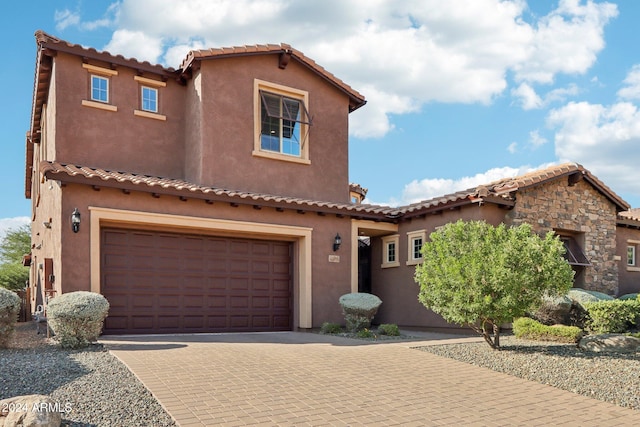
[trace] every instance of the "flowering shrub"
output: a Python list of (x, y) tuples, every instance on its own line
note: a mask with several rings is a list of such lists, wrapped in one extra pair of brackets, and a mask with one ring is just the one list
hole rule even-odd
[(356, 332), (366, 328), (370, 328), (371, 322), (382, 302), (377, 296), (366, 293), (352, 293), (341, 296), (339, 300), (346, 322), (346, 329), (350, 332)]
[(20, 298), (13, 292), (3, 288), (0, 288), (0, 348), (6, 348), (12, 336), (17, 319), (21, 303)]
[(96, 341), (101, 332), (104, 320), (108, 316), (109, 304), (105, 297), (97, 293), (78, 291), (60, 295), (49, 302), (47, 315), (48, 323), (60, 344), (64, 348), (78, 348), (86, 346), (91, 342)]

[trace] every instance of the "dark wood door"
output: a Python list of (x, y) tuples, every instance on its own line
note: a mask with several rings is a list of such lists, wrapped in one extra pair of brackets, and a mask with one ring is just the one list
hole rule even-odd
[(104, 228), (101, 232), (101, 291), (110, 303), (109, 315), (105, 321), (104, 333), (116, 334), (269, 331), (292, 330), (292, 244), (287, 242), (193, 235), (149, 231)]

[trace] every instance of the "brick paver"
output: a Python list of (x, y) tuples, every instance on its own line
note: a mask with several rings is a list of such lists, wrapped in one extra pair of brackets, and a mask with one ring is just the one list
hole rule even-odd
[(640, 426), (640, 412), (431, 354), (409, 348), (423, 343), (382, 342), (373, 343), (308, 333), (288, 332), (280, 333), (126, 337), (107, 337), (101, 341), (130, 368), (181, 426), (247, 425), (318, 426), (443, 426), (447, 425), (466, 426)]

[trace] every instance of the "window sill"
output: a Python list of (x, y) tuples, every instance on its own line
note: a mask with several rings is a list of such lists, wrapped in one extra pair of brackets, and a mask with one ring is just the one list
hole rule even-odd
[(411, 260), (406, 262), (407, 267), (408, 266), (412, 266), (422, 264), (423, 260), (421, 259), (417, 259), (419, 260)]
[(269, 152), (253, 150), (252, 155), (255, 157), (259, 157), (289, 162), (294, 163), (310, 165), (311, 161), (307, 159), (296, 157), (286, 155), (273, 152), (273, 153)]
[(136, 116), (149, 118), (157, 120), (166, 121), (166, 116), (161, 114), (155, 113), (150, 112), (136, 109), (135, 111), (134, 109), (134, 115)]
[(100, 109), (108, 111), (116, 112), (117, 111), (117, 107), (113, 105), (99, 102), (86, 100), (82, 100), (82, 105), (88, 107)]
[(627, 269), (627, 271), (634, 272), (640, 272), (640, 267), (636, 267), (628, 266)]
[(400, 264), (397, 260), (396, 262), (386, 263), (381, 264), (381, 268), (388, 268), (399, 267), (400, 265)]

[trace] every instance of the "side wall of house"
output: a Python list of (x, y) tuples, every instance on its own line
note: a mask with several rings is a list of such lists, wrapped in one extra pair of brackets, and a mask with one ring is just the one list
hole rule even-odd
[(616, 206), (584, 179), (570, 186), (567, 179), (559, 179), (528, 189), (518, 191), (516, 207), (507, 214), (505, 223), (517, 225), (523, 223), (531, 224), (535, 232), (542, 233), (552, 231), (573, 237), (580, 246), (592, 265), (584, 269), (582, 277), (578, 277), (576, 284), (587, 289), (599, 291), (613, 295), (617, 294), (618, 280), (618, 263), (616, 259)]
[[(120, 66), (114, 70), (118, 75), (109, 76), (109, 103), (90, 102), (90, 82), (92, 71), (84, 68), (81, 57), (59, 52), (54, 59), (55, 73), (50, 99), (54, 99), (56, 115), (55, 156), (47, 159), (61, 162), (150, 175), (182, 178), (184, 165), (184, 138), (183, 121), (185, 88), (172, 80), (166, 80), (166, 87), (158, 87), (159, 113), (152, 118), (136, 115), (135, 111), (140, 109), (141, 84), (134, 79), (138, 74), (137, 70)], [(161, 76), (143, 74), (145, 78), (161, 82)], [(91, 64), (109, 70), (110, 65), (96, 62)], [(116, 111), (107, 109), (115, 106)]]
[[(196, 112), (196, 118), (188, 118), (190, 126), (199, 126), (198, 130), (187, 128), (187, 181), (236, 190), (349, 203), (348, 160), (348, 97), (293, 59), (284, 70), (278, 67), (278, 55), (258, 55), (202, 61), (200, 69), (187, 84), (188, 111)], [(297, 157), (282, 155), (278, 159), (254, 155), (254, 144), (261, 117), (254, 117), (255, 105), (261, 106), (261, 100), (255, 90), (255, 79), (308, 93), (308, 108), (312, 121), (307, 139), (302, 138), (303, 147), (308, 145), (308, 164), (296, 161)]]
[[(630, 293), (636, 293), (640, 292), (640, 230), (635, 228), (631, 228), (619, 226), (617, 229), (617, 251), (620, 257), (618, 273), (618, 278), (619, 286), (617, 296), (619, 296)], [(627, 250), (628, 246), (634, 248), (635, 257), (632, 261), (633, 266), (627, 262)]]
[(450, 210), (439, 214), (416, 218), (399, 224), (398, 237), (398, 246), (399, 266), (382, 268), (383, 250), (382, 238), (372, 238), (372, 293), (378, 296), (383, 302), (375, 319), (375, 323), (393, 323), (404, 326), (439, 328), (456, 328), (459, 326), (448, 323), (438, 315), (424, 307), (418, 300), (419, 285), (414, 281), (415, 266), (409, 259), (409, 233), (424, 230), (426, 238), (440, 226), (459, 220), (484, 220), (492, 224), (499, 224), (504, 217), (506, 211), (493, 205), (478, 206), (474, 204), (458, 209)]

